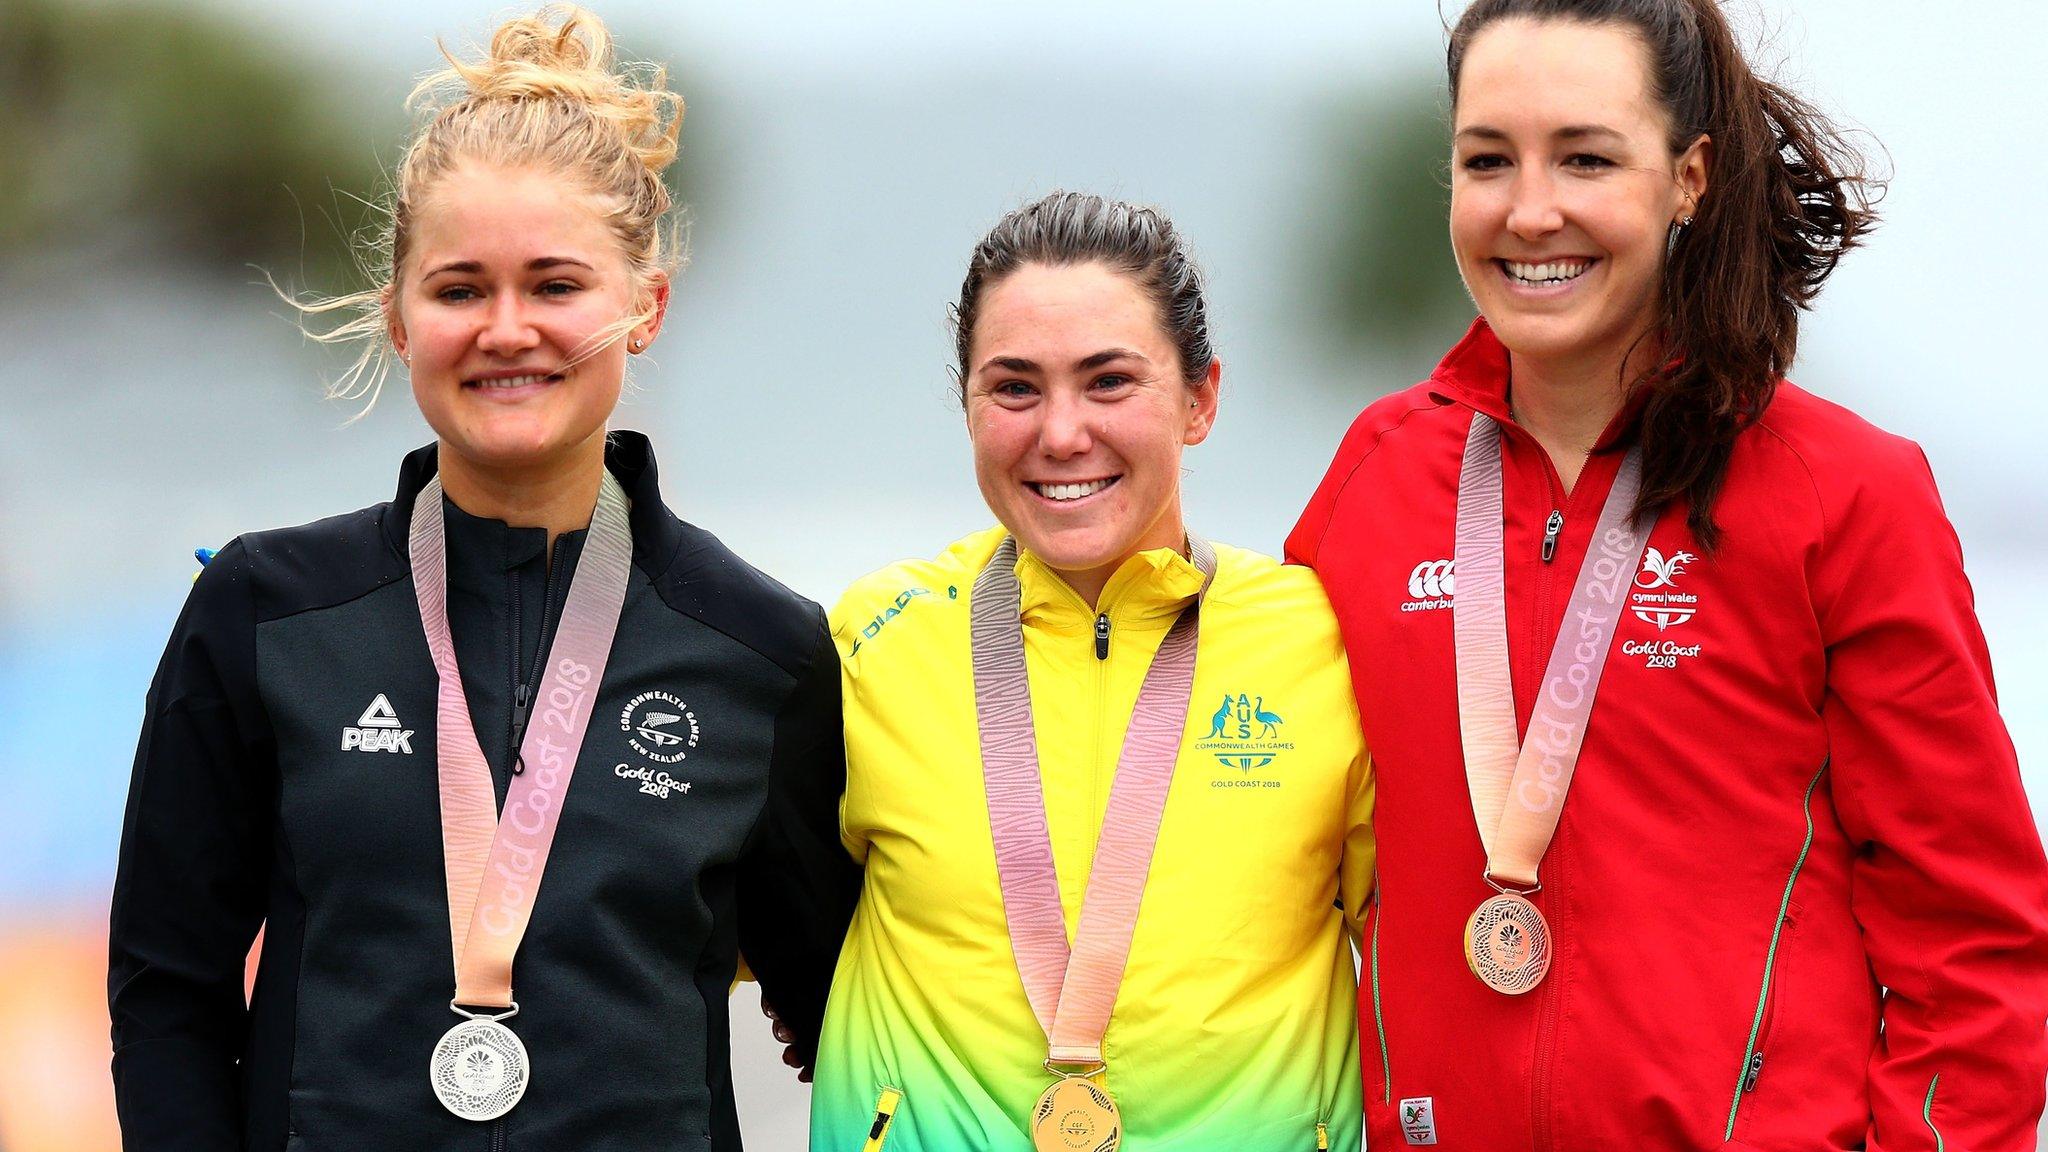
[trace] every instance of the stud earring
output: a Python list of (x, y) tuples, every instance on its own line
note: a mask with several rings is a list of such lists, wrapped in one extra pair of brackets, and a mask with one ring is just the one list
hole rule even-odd
[(632, 351), (637, 352), (643, 349), (645, 342), (637, 339), (631, 342), (630, 347)]

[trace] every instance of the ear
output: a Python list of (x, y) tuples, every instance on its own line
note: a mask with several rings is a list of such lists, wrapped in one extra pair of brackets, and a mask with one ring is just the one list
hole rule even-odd
[(666, 272), (656, 272), (644, 291), (651, 299), (651, 317), (635, 327), (628, 335), (630, 349), (644, 350), (652, 344), (663, 326), (671, 295), (671, 281)]
[(395, 299), (395, 285), (387, 284), (381, 293), (380, 306), (384, 316), (387, 336), (392, 346), (402, 361), (409, 363), (409, 342), (405, 326)]
[(1183, 443), (1188, 446), (1198, 445), (1208, 436), (1217, 417), (1220, 399), (1220, 380), (1222, 365), (1220, 360), (1212, 359), (1201, 381), (1186, 390), (1191, 410), (1183, 436)]
[(1710, 136), (1701, 134), (1678, 158), (1674, 171), (1675, 180), (1683, 202), (1674, 222), (1691, 219), (1698, 210), (1698, 205), (1706, 194), (1713, 155), (1713, 143)]

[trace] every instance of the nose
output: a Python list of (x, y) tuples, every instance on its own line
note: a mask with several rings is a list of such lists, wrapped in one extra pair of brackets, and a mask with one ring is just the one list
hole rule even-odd
[(1550, 174), (1539, 166), (1526, 166), (1515, 174), (1506, 224), (1509, 231), (1524, 239), (1532, 240), (1539, 239), (1561, 229), (1563, 222), (1556, 185)]
[(1052, 459), (1067, 459), (1086, 453), (1092, 446), (1092, 433), (1088, 425), (1089, 414), (1087, 402), (1063, 389), (1053, 389), (1042, 406), (1042, 418), (1039, 429), (1039, 447), (1042, 454)]
[(516, 356), (535, 347), (539, 342), (539, 333), (526, 314), (528, 305), (522, 294), (515, 292), (504, 292), (496, 295), (490, 300), (482, 329), (478, 332), (476, 341), (479, 349), (489, 355), (503, 357)]

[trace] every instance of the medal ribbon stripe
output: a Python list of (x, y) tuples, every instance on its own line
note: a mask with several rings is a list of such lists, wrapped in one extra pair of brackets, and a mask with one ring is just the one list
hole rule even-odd
[[(1461, 742), (1475, 819), (1486, 857), (1488, 882), (1536, 890), (1540, 863), (1557, 829), (1628, 588), (1657, 517), (1633, 517), (1641, 482), (1641, 448), (1629, 448), (1605, 499), (1569, 598), (1531, 713), (1527, 740), (1518, 738), (1506, 628), (1501, 427), (1485, 414), (1474, 413), (1461, 465), (1455, 535), (1453, 615)], [(1524, 993), (1542, 980), (1553, 952), (1547, 926), (1535, 905), (1518, 895), (1485, 902), (1467, 928), (1467, 963), (1488, 985), (1508, 994)], [(1513, 947), (1504, 951), (1493, 928), (1504, 921), (1513, 926)]]
[[(1101, 1063), (1101, 1042), (1119, 990), (1184, 730), (1197, 653), (1199, 598), (1178, 616), (1146, 673), (1125, 739), (1070, 952), (1047, 826), (1030, 710), (1014, 538), (1006, 538), (973, 584), (970, 614), (977, 717), (993, 839), (1012, 946), (1028, 998), (1047, 1038), (1053, 1063)], [(1190, 556), (1208, 581), (1217, 564), (1212, 547), (1190, 534)]]
[(470, 1018), (449, 1031), (434, 1052), (429, 1071), (437, 1095), (454, 1114), (472, 1120), (489, 1120), (512, 1108), (527, 1086), (524, 1045), (498, 1021), (516, 1012), (511, 983), (514, 959), (527, 927), (599, 691), (625, 597), (632, 561), (629, 501), (613, 476), (604, 472), (581, 559), (572, 578), (519, 754), (526, 770), (512, 775), (502, 816), (497, 812), (491, 772), (472, 725), (448, 620), (443, 487), (436, 476), (417, 495), (407, 541), (423, 630), (438, 678), (436, 752), (456, 1005), (507, 1009), (489, 1021)]

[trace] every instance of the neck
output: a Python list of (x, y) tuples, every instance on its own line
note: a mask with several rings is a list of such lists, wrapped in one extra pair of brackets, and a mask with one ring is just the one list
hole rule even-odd
[(1644, 339), (1623, 347), (1583, 356), (1540, 358), (1510, 352), (1510, 403), (1513, 420), (1543, 446), (1569, 492), (1589, 455), (1628, 398), (1626, 382), (1639, 378), (1656, 356), (1652, 340)]
[(1172, 548), (1185, 556), (1187, 552), (1187, 536), (1176, 495), (1173, 505), (1154, 527), (1130, 548), (1110, 562), (1092, 568), (1078, 569), (1054, 568), (1055, 573), (1092, 608), (1099, 609), (1102, 595), (1113, 576), (1130, 558), (1144, 552), (1159, 548)]
[(443, 439), (438, 445), (438, 470), (446, 496), (469, 515), (500, 520), (512, 527), (538, 527), (546, 530), (549, 556), (559, 535), (588, 527), (593, 514), (603, 471), (604, 434), (602, 430), (587, 441), (547, 460), (508, 466), (483, 464), (464, 458)]

